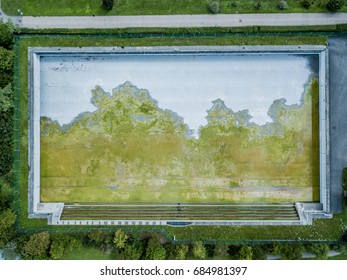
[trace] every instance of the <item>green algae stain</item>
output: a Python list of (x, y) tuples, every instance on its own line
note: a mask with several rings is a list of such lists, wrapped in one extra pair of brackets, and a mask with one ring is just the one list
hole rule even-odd
[(92, 113), (88, 112), (79, 114), (70, 124), (61, 126), (56, 122), (46, 117), (41, 117), (41, 201), (46, 202), (60, 201), (67, 202), (190, 202), (194, 203), (223, 202), (277, 202), (314, 201), (319, 199), (319, 160), (318, 79), (312, 76), (303, 95), (301, 104), (287, 105), (285, 99), (275, 100), (267, 112), (273, 121), (262, 126), (252, 123), (248, 110), (234, 112), (219, 99), (213, 101), (211, 108), (207, 110), (207, 124), (199, 129), (199, 137), (195, 138), (183, 118), (173, 111), (161, 108), (147, 90), (139, 89), (128, 81), (117, 87), (110, 93), (105, 92), (100, 86), (96, 86), (92, 92), (91, 102), (97, 109)]

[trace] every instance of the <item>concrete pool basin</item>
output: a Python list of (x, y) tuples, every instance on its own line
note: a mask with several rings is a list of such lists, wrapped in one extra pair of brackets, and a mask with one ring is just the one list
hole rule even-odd
[[(305, 203), (309, 203), (311, 213), (324, 216), (329, 213), (329, 185), (327, 173), (328, 117), (326, 78), (327, 56), (325, 46), (230, 46), (222, 47), (71, 48), (31, 48), (29, 53), (30, 65), (30, 107), (31, 121), (29, 125), (30, 140), (29, 211), (32, 216), (53, 212), (51, 223), (58, 223), (65, 204), (77, 203), (128, 204), (182, 203), (237, 204), (245, 202), (250, 204), (300, 204), (300, 222), (305, 223), (311, 219), (305, 210)], [(313, 109), (311, 97), (313, 88), (317, 88), (317, 109)], [(77, 155), (69, 158), (68, 146)], [(89, 143), (79, 144), (80, 136)], [(232, 219), (225, 219), (232, 224)]]

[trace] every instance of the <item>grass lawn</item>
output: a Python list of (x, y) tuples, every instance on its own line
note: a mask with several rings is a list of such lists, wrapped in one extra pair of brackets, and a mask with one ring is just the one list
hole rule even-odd
[[(208, 6), (213, 0), (174, 0), (144, 0), (140, 1), (136, 0), (114, 0), (114, 8), (110, 11), (106, 11), (102, 6), (102, 0), (57, 0), (2, 0), (2, 8), (7, 15), (18, 15), (18, 8), (22, 11), (24, 15), (41, 16), (79, 16), (94, 15), (98, 16), (109, 15), (152, 15), (175, 14), (204, 14), (209, 13)], [(300, 0), (287, 0), (289, 8), (286, 10), (279, 10), (277, 6), (278, 1), (270, 0), (237, 0), (233, 1), (227, 0), (219, 0), (220, 6), (220, 13), (230, 14), (241, 13), (252, 13), (305, 12), (327, 12), (326, 7), (327, 0), (316, 0), (314, 4), (308, 9), (303, 8)], [(347, 12), (347, 5), (340, 10), (340, 12)], [(257, 10), (256, 6), (260, 1), (262, 4), (261, 8)]]
[(61, 260), (112, 260), (111, 255), (112, 254), (107, 254), (99, 249), (98, 248), (90, 247), (82, 247), (78, 249), (75, 249), (71, 252), (65, 253), (61, 258)]
[[(326, 44), (326, 36), (287, 36), (276, 33), (277, 36), (242, 36), (235, 34), (231, 36), (220, 37), (210, 36), (179, 38), (163, 38), (159, 36), (154, 38), (141, 38), (131, 39), (93, 36), (89, 37), (69, 36), (23, 36), (16, 48), (16, 53), (19, 65), (17, 69), (17, 83), (19, 90), (16, 94), (20, 101), (21, 107), (19, 125), (21, 134), (16, 145), (20, 145), (21, 160), (17, 162), (20, 166), (18, 180), (19, 178), (19, 205), (20, 213), (18, 229), (34, 229), (43, 228), (57, 230), (57, 227), (47, 226), (47, 219), (27, 219), (27, 187), (28, 161), (27, 146), (28, 86), (28, 66), (27, 62), (29, 46), (70, 46), (74, 47), (91, 46), (139, 46), (182, 45), (247, 45), (262, 44), (268, 45), (275, 44), (279, 45), (290, 44)], [(209, 243), (218, 240), (232, 242), (243, 242), (251, 240), (328, 240), (335, 241), (339, 239), (347, 222), (346, 214), (342, 215), (334, 215), (333, 219), (324, 219), (315, 221), (313, 225), (300, 227), (296, 226), (282, 227), (261, 226), (209, 227), (188, 227), (182, 228), (162, 227), (171, 237), (175, 236), (177, 240), (184, 242), (191, 240), (204, 240)], [(58, 231), (72, 231), (82, 229), (77, 227), (59, 227)], [(136, 229), (146, 231), (151, 231), (153, 227), (129, 227), (128, 230)], [(78, 252), (74, 255), (80, 259), (83, 253)], [(102, 254), (102, 258), (109, 257)], [(88, 253), (94, 250), (89, 248)], [(96, 259), (96, 254), (91, 258)], [(83, 228), (87, 230), (88, 226)]]

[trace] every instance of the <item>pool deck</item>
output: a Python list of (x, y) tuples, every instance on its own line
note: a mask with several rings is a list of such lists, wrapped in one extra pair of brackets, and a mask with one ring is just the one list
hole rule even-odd
[[(313, 203), (315, 207), (309, 209), (310, 205), (305, 205), (297, 209), (300, 216), (300, 221), (222, 221), (213, 221), (214, 224), (222, 225), (229, 224), (273, 224), (310, 224), (312, 221), (312, 217), (331, 217), (330, 213), (339, 208), (332, 203), (334, 208), (330, 209), (329, 171), (326, 164), (330, 161), (326, 158), (330, 150), (325, 148), (328, 144), (326, 130), (329, 127), (327, 123), (328, 117), (326, 107), (329, 101), (325, 93), (326, 86), (325, 79), (326, 56), (325, 46), (303, 46), (246, 46), (212, 47), (208, 48), (204, 47), (167, 47), (145, 48), (128, 48), (124, 49), (118, 48), (82, 48), (32, 48), (29, 50), (31, 59), (30, 65), (31, 69), (30, 74), (30, 89), (32, 98), (30, 104), (30, 113), (34, 122), (31, 122), (29, 132), (30, 141), (29, 156), (29, 166), (31, 166), (29, 176), (29, 212), (33, 218), (38, 214), (37, 218), (42, 218), (42, 214), (47, 215), (52, 210), (51, 224), (79, 224), (79, 221), (59, 221), (63, 204), (57, 204), (52, 206), (40, 204), (40, 171), (39, 164), (40, 146), (38, 141), (34, 141), (40, 137), (38, 124), (39, 122), (39, 97), (37, 89), (39, 82), (39, 59), (40, 55), (55, 55), (80, 53), (83, 52), (96, 54), (99, 53), (134, 53), (164, 52), (179, 53), (220, 51), (224, 52), (275, 53), (281, 52), (298, 54), (316, 53), (321, 55), (320, 66), (320, 94), (323, 94), (321, 100), (320, 120), (321, 142), (321, 203)], [(195, 225), (211, 224), (212, 221), (194, 221)], [(93, 224), (110, 224), (106, 221), (93, 221)], [(337, 184), (333, 197), (337, 196), (339, 188)], [(119, 221), (123, 224), (127, 222), (133, 223), (133, 221)], [(163, 223), (166, 221), (157, 220), (157, 223)], [(335, 78), (334, 73), (329, 73)], [(87, 221), (80, 221), (83, 224)], [(341, 141), (347, 138), (345, 136)], [(341, 110), (346, 107), (342, 106)]]

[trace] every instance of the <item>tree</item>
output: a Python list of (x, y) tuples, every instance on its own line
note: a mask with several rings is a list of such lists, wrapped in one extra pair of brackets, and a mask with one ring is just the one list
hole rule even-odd
[(94, 230), (88, 234), (89, 241), (92, 243), (93, 243), (98, 246), (102, 246), (102, 245), (105, 240), (105, 234), (100, 230)]
[(223, 244), (217, 244), (216, 246), (215, 244), (214, 251), (214, 255), (217, 257), (225, 258), (225, 257), (229, 256), (228, 249), (229, 251), (229, 247), (227, 245)]
[[(13, 199), (13, 191), (7, 182), (0, 177), (0, 212), (5, 210), (9, 208)], [(1, 149), (0, 149), (1, 152), (3, 150)]]
[(328, 254), (329, 250), (330, 249), (328, 244), (324, 243), (315, 243), (308, 245), (307, 248), (308, 251), (313, 254), (319, 259), (327, 259)]
[(193, 243), (193, 249), (192, 247), (193, 256), (199, 259), (205, 259), (207, 254), (207, 251), (202, 241), (197, 241)]
[(178, 260), (184, 260), (186, 258), (186, 254), (187, 254), (189, 249), (187, 245), (179, 244), (181, 245), (176, 245), (175, 247), (176, 255), (175, 259)]
[(297, 260), (301, 258), (302, 256), (303, 250), (303, 246), (300, 244), (284, 244), (286, 245), (281, 245), (280, 248), (281, 259), (292, 260)]
[(51, 258), (57, 260), (55, 259), (60, 259), (63, 255), (65, 251), (65, 248), (64, 243), (58, 240), (54, 240), (51, 245), (50, 247), (50, 251), (49, 251)]
[(330, 11), (335, 12), (339, 10), (343, 7), (345, 3), (344, 0), (329, 0), (327, 4), (327, 9)]
[[(0, 176), (4, 175), (9, 172), (12, 166), (13, 159), (12, 158), (13, 143), (12, 139), (13, 131), (13, 95), (12, 86), (9, 84), (3, 89), (0, 88), (0, 136), (1, 134), (0, 141)], [(1, 192), (3, 192), (5, 187), (1, 182)], [(2, 66), (2, 61), (0, 63)], [(1, 53), (1, 46), (0, 51)]]
[(113, 241), (117, 249), (124, 249), (126, 245), (126, 243), (128, 239), (128, 235), (121, 230), (120, 229), (116, 231), (115, 234)]
[(215, 245), (211, 244), (205, 244), (206, 252), (206, 258), (213, 258), (214, 256), (214, 249)]
[(16, 220), (16, 216), (15, 213), (13, 213), (11, 209), (8, 209), (0, 213), (0, 248), (2, 248), (7, 244), (13, 239), (14, 233), (13, 226)]
[(146, 249), (145, 255), (145, 259), (150, 260), (164, 260), (166, 257), (166, 253), (165, 249), (160, 242), (159, 238), (157, 235), (153, 235), (153, 236), (149, 238), (148, 243)]
[(241, 260), (252, 260), (253, 258), (253, 250), (251, 246), (241, 246), (241, 248), (239, 252), (239, 256), (238, 259)]
[(263, 245), (254, 245), (256, 246), (252, 246), (253, 252), (253, 259), (256, 260), (265, 260), (267, 257), (267, 253), (268, 253), (265, 246)]
[(278, 5), (277, 5), (280, 10), (284, 10), (288, 9), (288, 5), (286, 1), (284, 0), (282, 0), (278, 2)]
[(26, 259), (31, 260), (40, 260), (47, 259), (51, 240), (50, 241), (50, 236), (48, 232), (42, 232), (40, 233), (36, 233), (30, 236), (30, 238), (24, 245), (21, 251), (21, 255)]
[(114, 4), (114, 0), (103, 0), (103, 7), (107, 10), (112, 10)]
[(81, 247), (83, 243), (79, 240), (74, 238), (74, 237), (64, 234), (59, 234), (51, 238), (54, 240), (51, 243), (49, 252), (52, 259), (60, 259), (65, 253), (70, 252)]
[(1, 46), (7, 49), (11, 49), (13, 44), (13, 37), (14, 25), (10, 21), (4, 24), (2, 20), (0, 20), (0, 46)]
[(12, 242), (7, 243), (2, 249), (4, 259), (7, 260), (16, 260), (17, 258), (16, 249), (17, 251), (17, 245), (15, 241), (10, 241)]
[(209, 5), (209, 9), (212, 13), (216, 14), (219, 13), (219, 2), (215, 1), (211, 2)]
[(13, 77), (14, 59), (14, 55), (13, 51), (9, 50), (6, 49), (0, 46), (0, 74), (1, 72), (0, 79), (0, 88), (3, 88), (12, 82)]
[(121, 254), (122, 259), (127, 260), (140, 260), (143, 253), (143, 247), (141, 243), (140, 246), (138, 244), (134, 243), (135, 244), (127, 244), (124, 249), (121, 253), (120, 256)]

